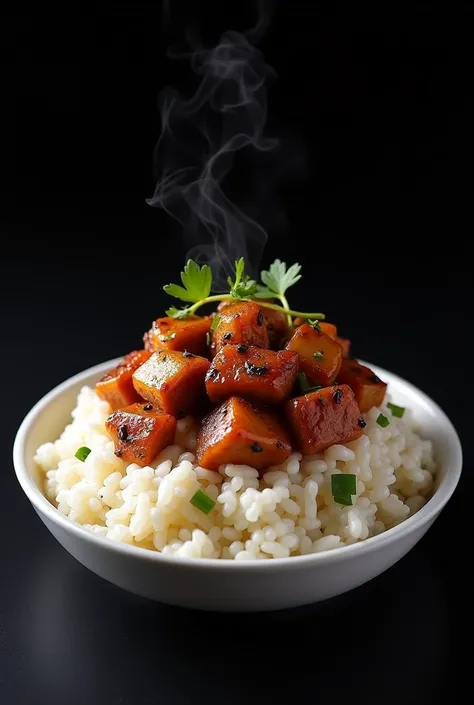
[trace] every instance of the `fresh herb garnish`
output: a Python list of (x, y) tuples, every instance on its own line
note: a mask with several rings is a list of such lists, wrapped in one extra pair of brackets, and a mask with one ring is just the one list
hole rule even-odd
[(198, 490), (193, 496), (190, 500), (191, 504), (207, 515), (213, 508), (215, 505), (217, 503), (201, 490)]
[[(176, 306), (172, 306), (165, 312), (168, 316), (180, 319), (186, 318), (194, 313), (203, 305), (216, 302), (239, 300), (258, 300), (261, 307), (285, 313), (291, 325), (291, 316), (313, 320), (326, 318), (322, 313), (303, 312), (290, 309), (285, 294), (286, 290), (301, 278), (300, 272), (301, 266), (297, 263), (287, 268), (287, 264), (276, 259), (267, 272), (265, 269), (261, 274), (263, 285), (250, 278), (245, 272), (245, 260), (241, 258), (235, 262), (235, 273), (234, 278), (228, 277), (229, 292), (214, 295), (210, 295), (212, 287), (212, 273), (208, 265), (201, 266), (189, 259), (181, 275), (182, 286), (177, 284), (168, 284), (163, 288), (169, 295), (191, 304), (179, 310)], [(268, 301), (262, 299), (279, 299), (282, 305)]]
[(159, 335), (159, 340), (162, 342), (167, 342), (174, 339), (176, 337), (176, 333), (172, 333), (165, 335), (166, 334)]
[(384, 414), (380, 413), (377, 418), (376, 420), (377, 424), (383, 428), (386, 428), (390, 423), (390, 421)]
[(356, 475), (352, 474), (335, 474), (331, 476), (331, 489), (334, 500), (337, 503), (346, 506), (352, 506), (352, 495), (356, 495), (357, 488)]
[(321, 329), (319, 322), (316, 318), (315, 320), (309, 320), (307, 321), (308, 323), (311, 327), (319, 332), (322, 332)]
[(211, 337), (210, 332), (207, 332), (206, 335), (206, 345), (209, 347), (211, 344)]
[(215, 331), (217, 328), (220, 322), (220, 316), (217, 314), (215, 314), (212, 320), (211, 326), (210, 327), (211, 331)]
[(332, 398), (336, 404), (340, 404), (342, 400), (343, 396), (343, 390), (339, 388), (334, 392), (334, 393)]
[(398, 418), (402, 418), (404, 414), (406, 409), (403, 407), (398, 406), (389, 402), (387, 406), (391, 411), (393, 416)]
[(317, 351), (313, 353), (313, 357), (317, 360), (315, 361), (319, 361), (323, 359), (324, 355), (323, 351)]
[(81, 447), (76, 451), (75, 456), (80, 461), (84, 462), (88, 456), (91, 452), (90, 448), (83, 446), (85, 447)]
[(226, 278), (230, 288), (230, 297), (237, 299), (241, 299), (255, 296), (257, 289), (257, 283), (244, 273), (245, 266), (245, 262), (244, 258), (241, 258), (235, 262), (235, 277), (234, 281), (231, 277)]
[[(280, 300), (284, 309), (289, 310), (289, 305), (285, 295), (287, 289), (296, 284), (301, 278), (301, 265), (298, 263), (293, 264), (287, 270), (287, 264), (277, 259), (270, 265), (269, 270), (263, 270), (261, 273), (261, 279), (264, 285), (259, 285), (255, 297), (258, 298), (275, 298)], [(291, 327), (291, 315), (288, 313), (288, 322)]]
[(212, 273), (210, 268), (207, 264), (200, 267), (197, 263), (190, 259), (186, 264), (181, 275), (182, 286), (174, 284), (169, 284), (164, 286), (164, 291), (173, 297), (186, 302), (195, 303), (208, 297), (210, 293), (212, 284)]
[(299, 383), (301, 392), (304, 394), (321, 389), (321, 385), (310, 385), (306, 376), (305, 372), (298, 372), (297, 376)]

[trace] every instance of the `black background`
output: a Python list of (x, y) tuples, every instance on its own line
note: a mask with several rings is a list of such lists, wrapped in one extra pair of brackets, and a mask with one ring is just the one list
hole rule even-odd
[(7, 705), (99, 703), (144, 705), (150, 703), (237, 702), (258, 700), (320, 702), (351, 697), (357, 703), (435, 703), (457, 694), (465, 675), (460, 640), (473, 613), (467, 595), (472, 552), (464, 538), (468, 529), (471, 405), (469, 329), (472, 315), (472, 276), (467, 255), (471, 229), (471, 98), (468, 71), (471, 14), (461, 4), (438, 13), (429, 4), (411, 4), (408, 11), (347, 12), (323, 3), (280, 2), (260, 47), (278, 75), (269, 93), (269, 131), (284, 141), (272, 168), (284, 177), (276, 202), (286, 214), (286, 222), (255, 206), (261, 222), (270, 223), (264, 265), (276, 257), (303, 262), (305, 277), (290, 297), (294, 305), (320, 308), (353, 341), (355, 354), (389, 369), (414, 382), (444, 407), (461, 435), (465, 457), (464, 475), (456, 494), (430, 532), (404, 560), (368, 585), (326, 604), (270, 615), (236, 617), (194, 614), (149, 603), (124, 593), (89, 573), (66, 554), (41, 525), (17, 485), (11, 465), (11, 443), (21, 419), (36, 400), (69, 375), (140, 345), (142, 333), (167, 304), (161, 286), (176, 277), (189, 245), (166, 215), (144, 204), (153, 189), (152, 152), (160, 128), (155, 101), (164, 83), (190, 87), (187, 70), (166, 58), (166, 47), (182, 38), (186, 25), (198, 26), (209, 42), (227, 28), (244, 29), (253, 23), (252, 3), (227, 3), (215, 10), (210, 3), (175, 3), (166, 27), (160, 6), (151, 9), (144, 3), (99, 3), (90, 15), (73, 5), (35, 15), (17, 12), (2, 20), (3, 79), (2, 185), (2, 347), (5, 405), (2, 413), (4, 496), (0, 515), (3, 567), (0, 585), (0, 697)]

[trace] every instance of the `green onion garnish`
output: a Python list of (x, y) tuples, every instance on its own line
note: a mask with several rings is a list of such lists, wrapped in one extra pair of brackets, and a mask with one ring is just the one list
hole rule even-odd
[(322, 351), (317, 351), (313, 353), (313, 357), (318, 361), (319, 361), (323, 358), (324, 354)]
[(309, 320), (307, 321), (312, 328), (320, 332), (321, 332), (321, 328), (318, 320), (317, 319), (315, 320)]
[(352, 499), (351, 495), (355, 495), (357, 490), (356, 474), (335, 474), (331, 476), (331, 489), (334, 500), (337, 503), (346, 506), (352, 506)]
[(377, 424), (381, 426), (382, 428), (386, 428), (390, 423), (389, 419), (384, 415), (385, 414), (380, 413), (376, 420)]
[(211, 336), (209, 332), (207, 332), (206, 335), (206, 345), (209, 347), (211, 344)]
[(398, 418), (402, 418), (405, 412), (405, 408), (396, 405), (391, 403), (386, 404), (391, 411), (393, 416)]
[(321, 389), (321, 385), (313, 385), (315, 386), (310, 385), (304, 372), (298, 372), (297, 377), (299, 382), (301, 393), (304, 394)]
[(198, 490), (193, 496), (190, 501), (194, 506), (207, 515), (213, 508), (215, 506), (216, 502), (213, 500), (201, 490)]
[(338, 496), (334, 495), (333, 498), (335, 503), (346, 506), (352, 506), (352, 500), (351, 496), (343, 497), (345, 496)]
[(217, 314), (215, 314), (212, 320), (211, 326), (210, 327), (212, 331), (215, 331), (219, 324), (220, 320), (220, 316)]
[(90, 448), (83, 446), (85, 447), (81, 447), (76, 451), (75, 456), (80, 461), (84, 462), (88, 456), (91, 452)]

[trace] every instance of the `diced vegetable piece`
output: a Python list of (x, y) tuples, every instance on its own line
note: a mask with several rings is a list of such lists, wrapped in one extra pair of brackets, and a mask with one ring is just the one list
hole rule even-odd
[(185, 351), (186, 350), (197, 355), (207, 355), (206, 334), (210, 331), (211, 319), (208, 317), (192, 316), (184, 320), (168, 317), (160, 318), (154, 321), (151, 329), (144, 336), (144, 343), (147, 350), (154, 351), (162, 349)]
[(204, 379), (210, 365), (208, 360), (188, 352), (165, 350), (159, 350), (151, 355), (147, 362), (139, 368), (133, 376), (133, 384), (140, 396), (161, 408), (166, 412), (179, 418), (198, 411), (200, 407), (206, 399)]
[(269, 466), (282, 463), (291, 453), (290, 439), (286, 430), (276, 416), (255, 406), (251, 403), (238, 397), (231, 397), (204, 418), (197, 439), (196, 457), (200, 465), (211, 470), (217, 470), (222, 463), (243, 464), (261, 470)]
[(110, 415), (106, 422), (106, 427), (109, 433), (113, 437), (116, 455), (128, 463), (135, 463), (141, 466), (145, 466), (152, 462), (162, 449), (173, 443), (176, 426), (176, 418), (145, 402), (140, 402), (117, 410)]
[[(271, 349), (278, 350), (283, 340), (288, 333), (288, 327), (287, 318), (284, 313), (260, 306), (264, 317), (264, 324), (267, 328), (268, 344)], [(225, 301), (220, 303), (217, 309), (218, 315), (227, 307), (233, 303), (231, 302)], [(262, 299), (258, 301), (267, 301), (272, 303), (274, 299)]]
[(352, 496), (356, 494), (357, 490), (357, 476), (354, 474), (343, 474), (333, 474), (331, 477), (331, 488), (332, 494), (336, 503), (346, 506), (352, 506)]
[(324, 321), (320, 321), (319, 324), (321, 331), (330, 337), (335, 340), (337, 340), (337, 328), (334, 324)]
[(355, 360), (344, 360), (338, 375), (338, 381), (348, 385), (353, 389), (357, 402), (362, 412), (365, 413), (375, 406), (381, 406), (386, 392), (387, 385), (381, 380), (367, 367), (362, 365)]
[(299, 450), (302, 454), (318, 454), (336, 443), (343, 444), (355, 440), (362, 435), (365, 424), (351, 388), (346, 385), (340, 385), (324, 388), (290, 400), (285, 405), (286, 414)]
[(218, 403), (232, 396), (237, 396), (265, 404), (276, 404), (280, 403), (290, 396), (295, 380), (298, 368), (298, 354), (284, 350), (278, 352), (241, 344), (240, 345), (224, 345), (217, 353), (206, 376), (206, 389), (209, 397), (213, 403)]
[(380, 413), (377, 418), (376, 420), (377, 424), (383, 428), (385, 428), (390, 425), (390, 421), (384, 414)]
[(212, 333), (211, 354), (214, 355), (223, 345), (232, 344), (244, 344), (268, 349), (268, 335), (263, 310), (257, 303), (250, 301), (240, 301), (224, 307), (219, 311), (219, 318), (218, 325)]
[(335, 341), (341, 346), (343, 353), (343, 358), (349, 358), (350, 356), (351, 340), (343, 338), (336, 336)]
[(126, 406), (134, 402), (139, 401), (140, 397), (134, 388), (132, 378), (133, 372), (149, 359), (151, 352), (144, 350), (134, 351), (125, 356), (124, 360), (113, 370), (106, 374), (96, 385), (96, 392), (99, 397), (109, 403), (113, 410)]
[(342, 361), (342, 350), (339, 344), (327, 335), (308, 324), (304, 324), (297, 328), (286, 346), (287, 350), (299, 353), (299, 369), (304, 372), (309, 382), (313, 384), (330, 385), (337, 377)]

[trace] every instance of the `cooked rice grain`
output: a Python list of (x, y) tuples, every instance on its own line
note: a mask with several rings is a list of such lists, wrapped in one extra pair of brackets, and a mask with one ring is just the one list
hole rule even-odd
[[(409, 409), (401, 419), (394, 417), (386, 404), (364, 415), (367, 425), (361, 438), (345, 445), (336, 444), (319, 455), (305, 456), (295, 452), (280, 466), (268, 469), (260, 480), (256, 469), (240, 465), (223, 465), (218, 473), (203, 468), (195, 463), (196, 428), (191, 417), (178, 421), (175, 444), (165, 449), (150, 467), (127, 464), (114, 455), (114, 445), (105, 431), (105, 421), (110, 413), (109, 405), (98, 398), (90, 387), (82, 387), (70, 423), (56, 442), (43, 444), (37, 451), (35, 461), (45, 473), (45, 493), (60, 512), (89, 531), (122, 542), (181, 557), (250, 560), (286, 557), (321, 552), (358, 542), (387, 530), (421, 508), (432, 491), (435, 470), (431, 442), (418, 437)], [(351, 473), (357, 475), (357, 494), (353, 506), (345, 507), (334, 503), (331, 491), (331, 476), (337, 473)], [(199, 488), (217, 502), (207, 516), (189, 502)], [(83, 463), (73, 456), (80, 446), (90, 447), (91, 452)], [(380, 411), (390, 419), (390, 425), (383, 429), (375, 423)]]

